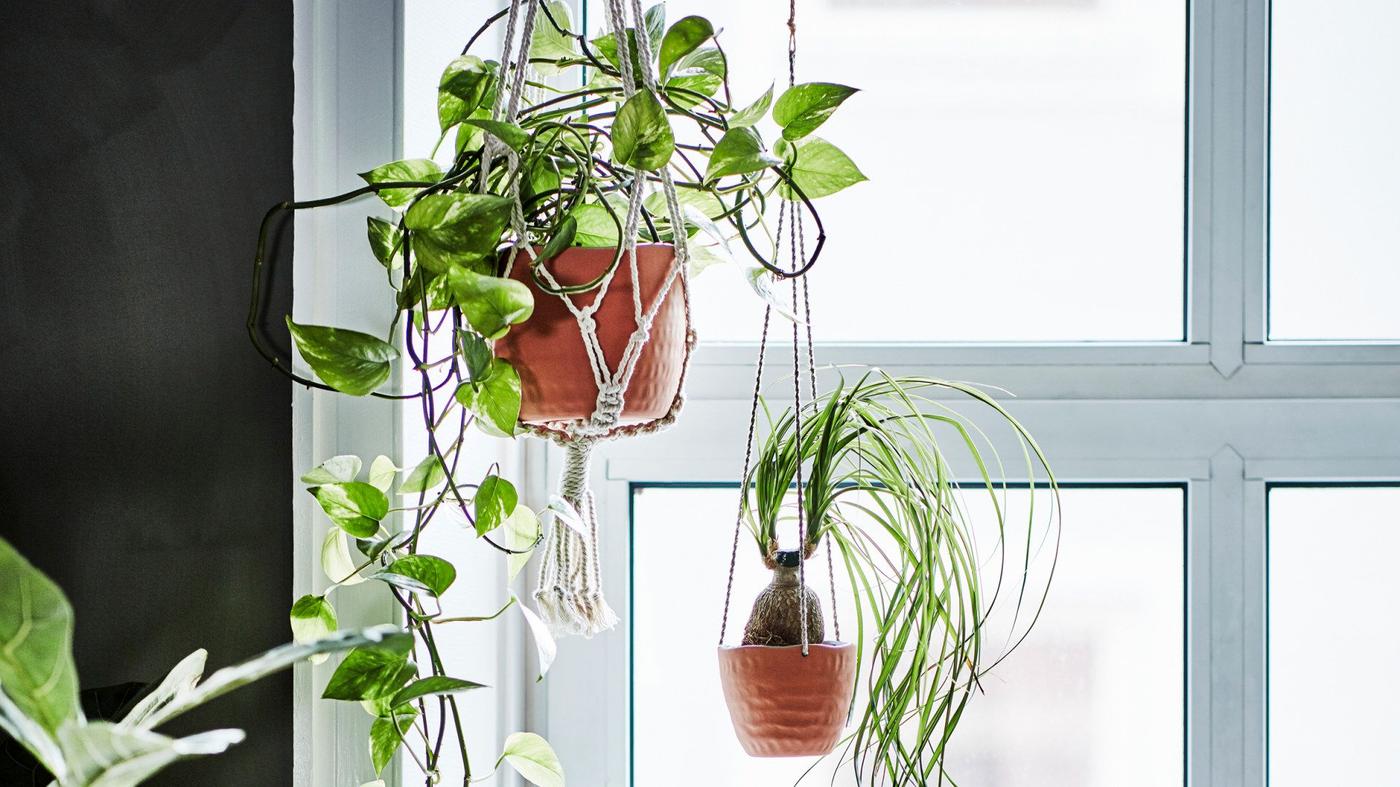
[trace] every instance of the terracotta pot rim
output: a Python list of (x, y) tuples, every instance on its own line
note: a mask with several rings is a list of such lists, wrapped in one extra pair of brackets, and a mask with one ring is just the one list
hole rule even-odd
[[(615, 251), (620, 247), (616, 246), (570, 246), (560, 252), (560, 256), (572, 252), (597, 251)], [(674, 244), (667, 242), (638, 242), (635, 247), (639, 250), (647, 248), (657, 248), (674, 249)], [(544, 246), (536, 246), (536, 250), (542, 250)], [(623, 250), (627, 248), (624, 245)]]
[[(801, 650), (801, 645), (778, 646), (762, 645), (744, 645), (722, 645), (717, 647), (720, 652), (755, 651), (755, 650), (768, 651)], [(855, 648), (854, 643), (833, 640), (829, 640), (821, 643), (809, 643), (808, 650), (827, 650), (836, 651)]]

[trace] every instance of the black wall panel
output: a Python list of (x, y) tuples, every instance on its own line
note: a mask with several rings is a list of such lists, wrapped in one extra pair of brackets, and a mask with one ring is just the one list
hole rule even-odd
[[(156, 679), (196, 646), (209, 649), (211, 670), (289, 639), (285, 613), (291, 597), (290, 387), (249, 348), (243, 326), (255, 229), (265, 208), (291, 194), (292, 12), (290, 0), (63, 0), (59, 2), (0, 1), (0, 532), (68, 591), (77, 613), (77, 662), (85, 687)], [(175, 729), (242, 726), (250, 738), (221, 757), (173, 766), (156, 784), (271, 785), (291, 783), (290, 678), (286, 674), (218, 700)], [(285, 252), (274, 269), (272, 316), (289, 311), (291, 265)], [(290, 233), (278, 245), (290, 252)]]

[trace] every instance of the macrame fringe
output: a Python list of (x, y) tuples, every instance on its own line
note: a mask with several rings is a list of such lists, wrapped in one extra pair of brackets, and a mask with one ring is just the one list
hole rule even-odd
[[(648, 339), (653, 322), (673, 286), (679, 283), (684, 300), (687, 331), (681, 386), (695, 340), (691, 326), (687, 271), (689, 251), (683, 239), (674, 242), (675, 257), (654, 303), (644, 306), (639, 286), (631, 288), (635, 326), (615, 370), (610, 369), (597, 334), (594, 316), (607, 294), (617, 267), (608, 273), (599, 284), (592, 302), (580, 307), (566, 293), (558, 296), (577, 320), (599, 395), (591, 418), (542, 432), (566, 444), (566, 460), (560, 495), (577, 510), (583, 527), (562, 526), (557, 517), (546, 539), (535, 597), (542, 617), (556, 635), (574, 634), (588, 637), (612, 628), (619, 620), (602, 595), (598, 542), (598, 522), (594, 499), (588, 486), (589, 460), (594, 442), (644, 431), (655, 431), (672, 423), (684, 400), (679, 391), (667, 415), (650, 423), (621, 426), (625, 394)], [(522, 20), (518, 17), (525, 0), (511, 0), (502, 63), (514, 66), (508, 102), (498, 91), (492, 117), (513, 122), (527, 84), (528, 48), (536, 22), (537, 3), (530, 1)], [(637, 239), (649, 180), (645, 173), (636, 170), (623, 229), (626, 259), (634, 283), (640, 281), (637, 269)], [(517, 193), (510, 221), (515, 240), (506, 258), (507, 274), (522, 249), (533, 263), (536, 254), (529, 240), (522, 202)], [(620, 57), (619, 67), (624, 98), (631, 98), (639, 88), (656, 89), (656, 76), (649, 71), (633, 74), (630, 57)], [(482, 171), (487, 173), (496, 155), (503, 155), (511, 177), (520, 167), (519, 155), (488, 134), (483, 152)], [(663, 167), (658, 176), (672, 226), (683, 226), (683, 214), (671, 172)], [(606, 0), (606, 18), (616, 40), (626, 41), (628, 9), (621, 0)], [(651, 44), (645, 35), (635, 37), (640, 63), (652, 61)], [(645, 16), (639, 0), (628, 0), (634, 26), (640, 29)], [(560, 286), (543, 264), (535, 269), (550, 286)], [(518, 21), (521, 26), (518, 51), (511, 56)], [(483, 173), (480, 184), (484, 191), (487, 179)]]
[(534, 596), (543, 619), (556, 636), (577, 635), (588, 637), (609, 630), (618, 623), (618, 617), (603, 598), (598, 542), (598, 524), (594, 497), (589, 488), (592, 441), (582, 440), (566, 445), (565, 464), (560, 484), (560, 496), (576, 509), (584, 533), (563, 523), (557, 516), (547, 537)]

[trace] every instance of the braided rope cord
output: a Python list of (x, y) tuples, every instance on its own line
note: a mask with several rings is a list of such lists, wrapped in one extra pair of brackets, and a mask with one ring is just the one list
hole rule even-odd
[[(805, 566), (807, 554), (807, 520), (804, 500), (802, 423), (803, 411), (800, 365), (800, 344), (797, 311), (799, 283), (795, 278), (792, 282), (792, 306), (795, 318), (792, 324), (793, 348), (792, 352), (794, 404), (794, 437), (797, 453), (795, 472), (799, 555), (798, 566), (800, 592), (799, 597), (802, 655), (807, 656), (809, 652), (808, 607), (805, 578)], [(789, 223), (792, 231), (795, 235), (795, 221)], [(796, 257), (793, 264), (799, 264)]]
[[(802, 293), (802, 321), (806, 329), (806, 377), (812, 402), (816, 403), (816, 353), (812, 339), (812, 300), (805, 274), (794, 279), (801, 279)], [(797, 0), (788, 0), (788, 88), (797, 83)], [(832, 630), (837, 640), (841, 640), (841, 619), (836, 610), (836, 567), (832, 555), (832, 535), (826, 533), (826, 581), (832, 595)], [(792, 265), (797, 266), (806, 258), (806, 235), (802, 226), (802, 211), (793, 208), (791, 225)], [(792, 312), (797, 315), (797, 294), (798, 280), (793, 280), (792, 285)], [(806, 613), (802, 617), (802, 626), (806, 626)], [(797, 491), (801, 495), (801, 485)]]
[[(550, 439), (566, 448), (565, 466), (560, 482), (561, 496), (578, 511), (583, 533), (556, 523), (550, 530), (540, 565), (535, 598), (546, 621), (556, 633), (592, 635), (612, 627), (618, 619), (602, 596), (596, 502), (589, 488), (589, 465), (593, 447), (598, 441), (658, 431), (673, 423), (683, 406), (685, 378), (696, 341), (692, 318), (688, 276), (688, 249), (681, 233), (675, 233), (673, 260), (651, 305), (643, 304), (637, 257), (637, 239), (648, 183), (646, 172), (634, 167), (623, 231), (623, 250), (631, 277), (634, 329), (614, 369), (610, 367), (597, 332), (596, 315), (607, 296), (619, 266), (615, 266), (602, 278), (587, 305), (577, 304), (538, 257), (529, 237), (520, 190), (515, 190), (510, 222), (514, 238), (506, 257), (504, 275), (509, 275), (522, 249), (535, 273), (555, 291), (577, 323), (598, 393), (592, 415), (582, 420), (529, 426), (531, 433)], [(654, 320), (678, 281), (681, 294), (686, 332), (679, 383), (669, 409), (661, 417), (637, 424), (620, 425), (626, 392), (646, 346)], [(529, 47), (540, 0), (511, 0), (503, 50), (503, 76), (512, 80), (509, 90), (499, 90), (491, 116), (514, 123), (526, 87)], [(651, 44), (646, 35), (627, 36), (629, 10), (621, 0), (606, 1), (607, 22), (622, 53), (619, 62), (624, 102), (641, 90), (656, 91), (656, 77), (647, 69), (635, 75), (628, 47), (635, 44), (639, 62), (651, 63)], [(516, 177), (521, 163), (516, 151), (488, 136), (483, 156), (482, 190), (495, 156), (505, 155), (508, 183)], [(678, 195), (669, 168), (660, 170), (661, 186), (672, 227), (684, 227)], [(637, 30), (645, 30), (640, 0), (631, 1), (630, 13)], [(522, 4), (529, 5), (522, 19)]]
[(739, 512), (736, 514), (735, 523), (719, 640), (719, 645), (723, 646), (726, 633), (734, 576), (737, 560), (737, 552), (743, 517), (744, 504), (748, 493), (748, 478), (751, 467), (758, 408), (772, 307), (768, 304), (765, 308), (751, 405), (741, 483)]
[[(810, 401), (816, 403), (818, 396), (817, 380), (812, 327), (813, 322), (808, 278), (804, 274), (801, 278), (802, 308), (801, 315), (805, 326), (807, 357), (807, 369)], [(839, 614), (837, 608), (837, 599), (832, 542), (832, 536), (829, 532), (824, 534), (824, 548), (828, 572), (828, 580), (834, 640), (841, 641)], [(802, 212), (794, 211), (796, 219), (796, 231), (794, 235), (797, 246), (793, 260), (805, 259), (805, 236), (803, 232)]]
[[(810, 290), (806, 277), (799, 266), (805, 258), (805, 238), (801, 212), (792, 206), (789, 219), (789, 205), (785, 202), (780, 204), (775, 236), (781, 249), (785, 226), (792, 265), (787, 276), (792, 282), (793, 338), (794, 438), (798, 447), (798, 461), (795, 472), (799, 545), (799, 585), (805, 589), (805, 562), (810, 553), (807, 541), (807, 528), (801, 458), (802, 432), (802, 367), (801, 360), (802, 338), (798, 322), (805, 326), (806, 372), (810, 403), (816, 403), (818, 395), (812, 323)], [(737, 559), (737, 548), (747, 496), (756, 427), (756, 416), (761, 389), (771, 311), (771, 306), (765, 308), (747, 436), (738, 514), (736, 518), (719, 640), (722, 647), (726, 633)], [(826, 559), (835, 639), (840, 640), (840, 628), (830, 534), (826, 534)], [(788, 73), (790, 87), (795, 84), (797, 42), (796, 37), (796, 0), (789, 0)], [(806, 590), (799, 594), (802, 654), (808, 655), (809, 639)], [(801, 298), (800, 310), (798, 298), (800, 288)]]

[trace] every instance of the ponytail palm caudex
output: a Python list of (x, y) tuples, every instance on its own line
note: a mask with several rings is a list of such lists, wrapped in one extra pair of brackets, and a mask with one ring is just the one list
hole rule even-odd
[[(754, 488), (743, 513), (760, 552), (766, 559), (776, 548), (779, 525), (796, 514), (787, 500), (802, 463), (803, 505), (809, 554), (824, 536), (834, 545), (845, 568), (857, 614), (857, 645), (866, 698), (842, 754), (862, 780), (901, 785), (942, 783), (948, 742), (973, 695), (981, 690), (980, 677), (1022, 641), (1038, 617), (1049, 587), (1028, 580), (1031, 555), (1045, 544), (1048, 561), (1058, 544), (1058, 494), (1044, 455), (1024, 427), (986, 393), (968, 384), (922, 377), (896, 377), (872, 369), (795, 412), (778, 415), (746, 482)], [(949, 396), (972, 402), (1009, 428), (1020, 454), (1017, 474), (1031, 482), (1029, 514), (1013, 522), (1007, 508), (1005, 471), (988, 435), (952, 407)], [(994, 613), (1009, 616), (1010, 637), (994, 651), (988, 625)], [(986, 496), (993, 520), (975, 526), (967, 506), (972, 495)], [(1037, 476), (1043, 478), (1050, 495), (1049, 505), (1035, 506)]]

